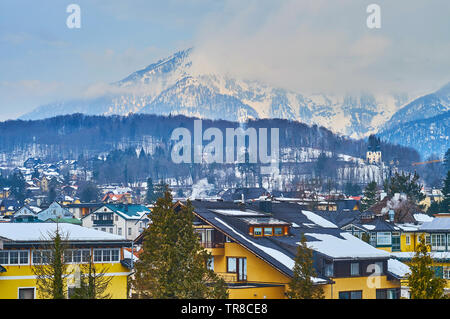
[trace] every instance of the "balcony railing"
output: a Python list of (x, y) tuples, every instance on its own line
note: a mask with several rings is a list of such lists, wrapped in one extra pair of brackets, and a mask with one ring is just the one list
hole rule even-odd
[(201, 246), (204, 248), (224, 248), (224, 243), (207, 242), (201, 242)]
[(237, 273), (230, 273), (216, 272), (216, 274), (220, 277), (226, 282), (238, 282), (237, 277)]
[(113, 223), (113, 220), (112, 219), (110, 220), (94, 220), (93, 223), (95, 225), (111, 225), (112, 227)]

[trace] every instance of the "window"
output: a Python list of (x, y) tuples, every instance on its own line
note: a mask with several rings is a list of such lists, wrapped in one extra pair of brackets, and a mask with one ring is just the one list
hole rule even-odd
[(101, 231), (106, 232), (106, 228), (101, 228)]
[(383, 262), (374, 262), (375, 266), (374, 273), (382, 275), (384, 270), (383, 269)]
[(110, 228), (109, 231), (112, 235), (113, 232), (113, 228)]
[(227, 257), (227, 272), (230, 273), (236, 273), (237, 275), (237, 280), (239, 281), (243, 281), (247, 279), (247, 263), (246, 258)]
[(35, 264), (48, 264), (50, 261), (52, 254), (52, 252), (48, 250), (36, 250), (32, 252), (32, 263)]
[(274, 233), (277, 237), (278, 236), (283, 234), (283, 230), (282, 227), (275, 227), (274, 229)]
[(405, 237), (405, 241), (406, 245), (410, 245), (410, 235), (406, 235)]
[(443, 267), (443, 278), (446, 279), (450, 279), (450, 267), (446, 266), (448, 267)]
[(359, 269), (359, 263), (351, 263), (351, 276), (359, 276), (360, 272)]
[(333, 264), (332, 262), (325, 262), (324, 267), (324, 275), (328, 277), (332, 277), (334, 275), (334, 271)]
[(370, 235), (370, 243), (372, 246), (376, 246), (377, 239), (377, 235), (376, 232), (371, 232)]
[(362, 299), (362, 291), (342, 291), (344, 292), (339, 292), (339, 299)]
[(236, 272), (236, 262), (237, 258), (229, 257), (227, 259), (227, 272), (232, 273)]
[(128, 229), (128, 235), (131, 236), (132, 232), (132, 230), (130, 226)]
[(89, 262), (90, 254), (90, 250), (88, 249), (69, 249), (64, 252), (64, 259), (66, 263), (76, 263)]
[(434, 251), (445, 251), (446, 246), (445, 243), (445, 235), (443, 234), (432, 234), (431, 237), (431, 250)]
[(120, 226), (118, 229), (118, 235), (120, 235), (121, 237), (122, 233), (122, 229)]
[(254, 230), (254, 236), (262, 236), (262, 228), (260, 227), (255, 227)]
[(118, 217), (119, 216), (115, 215), (115, 221), (118, 221)]
[(400, 251), (401, 249), (400, 233), (399, 232), (395, 232), (393, 233), (392, 234), (392, 251)]
[(431, 245), (431, 240), (430, 235), (426, 235), (425, 237), (425, 241), (426, 245)]
[(209, 270), (213, 270), (214, 272), (214, 257), (212, 256), (208, 261), (208, 268)]
[(120, 250), (118, 249), (94, 249), (94, 262), (115, 262), (119, 261), (120, 257)]
[(399, 299), (399, 291), (396, 289), (377, 289), (376, 292), (376, 299)]
[(273, 234), (273, 228), (271, 227), (265, 227), (264, 230), (264, 236), (272, 236)]
[(391, 245), (391, 233), (389, 232), (378, 232), (377, 235), (377, 245), (381, 245), (383, 246), (387, 245)]
[(91, 251), (87, 249), (86, 250), (82, 250), (82, 262), (84, 263), (88, 263), (90, 261), (91, 257)]
[(9, 251), (5, 250), (7, 251), (0, 251), (0, 264), (3, 265), (21, 265), (28, 264), (28, 251)]
[(18, 299), (35, 299), (35, 288), (18, 288)]

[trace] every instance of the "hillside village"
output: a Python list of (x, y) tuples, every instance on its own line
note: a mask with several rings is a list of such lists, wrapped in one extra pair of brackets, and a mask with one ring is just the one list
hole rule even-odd
[[(415, 202), (409, 194), (388, 192), (376, 186), (369, 201), (370, 187), (360, 194), (348, 194), (336, 190), (324, 192), (306, 188), (288, 192), (276, 191), (270, 192), (262, 187), (244, 187), (217, 191), (206, 179), (194, 184), (190, 191), (169, 184), (173, 197), (173, 208), (176, 212), (186, 206), (188, 197), (193, 205), (194, 224), (201, 246), (211, 253), (208, 268), (225, 281), (229, 298), (286, 298), (289, 292), (297, 246), (304, 234), (308, 246), (313, 252), (313, 264), (317, 275), (313, 279), (314, 284), (322, 287), (326, 299), (389, 299), (410, 298), (408, 282), (409, 266), (422, 234), (430, 251), (436, 276), (446, 280), (445, 292), (450, 292), (450, 218), (450, 211), (432, 214), (429, 206), (441, 204), (449, 196), (438, 189), (420, 188), (420, 201)], [(33, 275), (32, 268), (44, 261), (40, 249), (47, 240), (44, 235), (57, 228), (67, 232), (71, 254), (64, 260), (75, 269), (93, 258), (93, 263), (106, 267), (105, 276), (112, 277), (107, 290), (111, 298), (131, 298), (137, 295), (127, 287), (137, 271), (134, 266), (143, 252), (146, 230), (152, 223), (151, 216), (157, 198), (163, 196), (163, 183), (148, 179), (146, 183), (96, 185), (92, 180), (93, 172), (81, 167), (75, 159), (46, 164), (38, 158), (30, 158), (11, 172), (13, 185), (2, 188), (0, 194), (0, 298), (40, 298)], [(67, 299), (72, 296), (77, 283), (73, 276), (67, 279)], [(374, 149), (367, 152), (367, 161), (381, 162), (381, 154)], [(376, 286), (369, 284), (374, 275), (378, 277)]]

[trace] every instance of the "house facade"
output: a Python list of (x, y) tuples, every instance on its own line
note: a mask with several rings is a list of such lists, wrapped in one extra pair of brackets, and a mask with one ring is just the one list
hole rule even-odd
[(313, 249), (314, 267), (318, 276), (311, 278), (315, 284), (322, 285), (325, 297), (329, 299), (354, 299), (399, 298), (400, 294), (401, 280), (409, 269), (405, 264), (391, 258), (389, 253), (375, 248), (343, 230), (313, 212), (302, 210), (298, 204), (288, 203), (272, 203), (270, 212), (261, 209), (258, 202), (242, 204), (229, 202), (215, 202), (193, 201), (196, 231), (202, 244), (213, 255), (209, 267), (227, 282), (230, 298), (258, 299), (271, 298), (285, 298), (293, 274), (292, 270), (297, 249), (302, 234), (306, 236), (308, 246)]
[(51, 203), (48, 208), (45, 209), (38, 213), (37, 216), (40, 221), (45, 221), (53, 219), (72, 218), (73, 218), (73, 215), (60, 204), (59, 203), (55, 201), (55, 202)]
[[(32, 267), (43, 263), (44, 252), (49, 244), (47, 234), (56, 232), (57, 223), (0, 223), (0, 299), (38, 299), (42, 298), (38, 289)], [(65, 280), (67, 288), (66, 297), (70, 298), (71, 288), (76, 287), (75, 275), (80, 268), (80, 264), (87, 263), (91, 259), (97, 270), (105, 268), (105, 277), (113, 276), (106, 291), (115, 299), (127, 298), (127, 278), (130, 274), (125, 248), (131, 246), (130, 242), (121, 237), (71, 224), (58, 224), (60, 232), (68, 236), (67, 249), (64, 256), (65, 261), (68, 265), (68, 276)]]
[(150, 209), (143, 205), (129, 204), (108, 204), (101, 206), (90, 214), (83, 217), (82, 222), (83, 227), (93, 228), (105, 232), (121, 236), (128, 240), (134, 240), (140, 235), (147, 226), (150, 220), (148, 216)]

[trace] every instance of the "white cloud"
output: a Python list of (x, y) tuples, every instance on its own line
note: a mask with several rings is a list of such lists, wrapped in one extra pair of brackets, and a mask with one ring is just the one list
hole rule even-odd
[[(228, 73), (235, 76), (261, 80), (270, 84), (308, 93), (318, 92), (337, 93), (366, 90), (373, 92), (407, 91), (413, 94), (419, 91), (435, 89), (450, 79), (447, 71), (450, 67), (450, 53), (447, 34), (440, 29), (449, 30), (450, 24), (446, 17), (450, 4), (431, 0), (425, 7), (421, 1), (378, 1), (381, 7), (382, 28), (378, 30), (368, 29), (366, 25), (366, 5), (359, 0), (329, 1), (302, 1), (290, 0), (273, 2), (259, 1), (227, 1), (225, 14), (213, 13), (204, 22), (202, 30), (196, 38), (195, 65), (198, 73), (211, 72)], [(434, 19), (430, 12), (436, 13)]]

